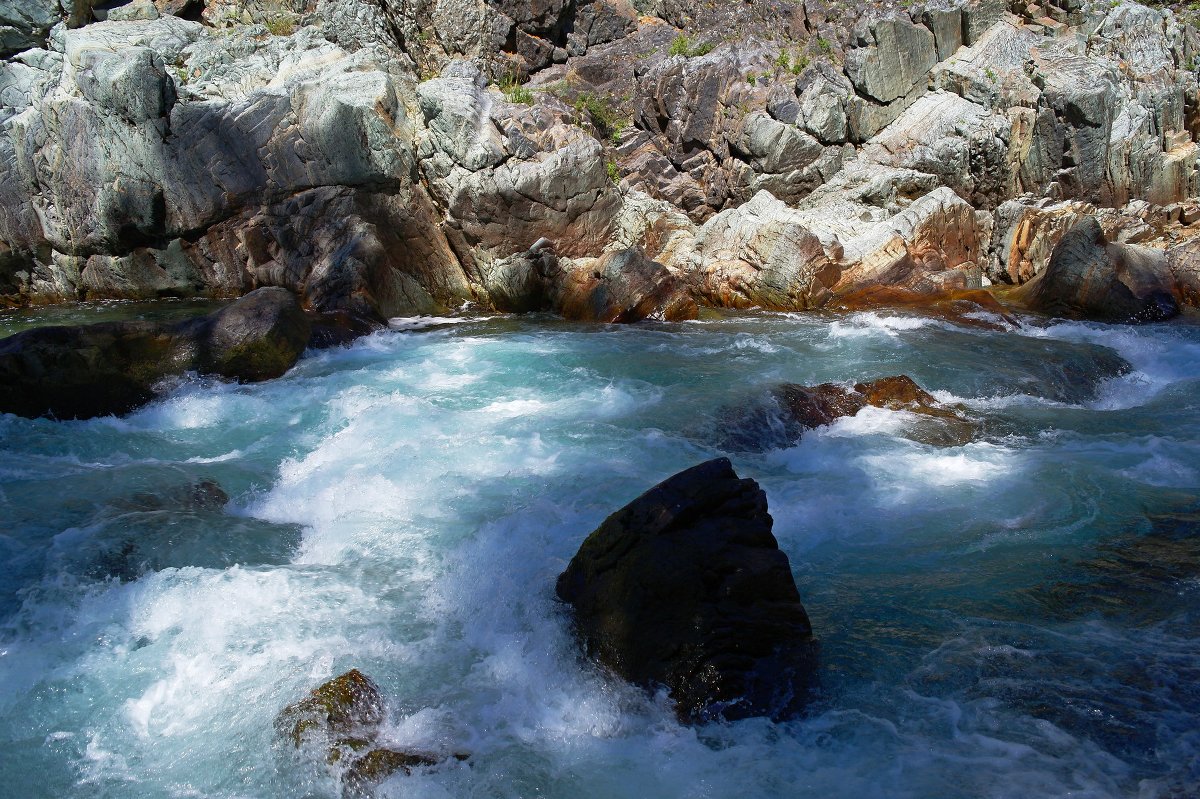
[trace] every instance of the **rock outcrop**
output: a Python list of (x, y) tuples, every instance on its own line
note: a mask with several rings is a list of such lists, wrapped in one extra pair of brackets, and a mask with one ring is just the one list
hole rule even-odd
[(284, 289), (264, 287), (208, 316), (178, 323), (118, 322), (35, 328), (0, 340), (0, 411), (31, 417), (84, 418), (125, 413), (152, 399), (159, 384), (168, 377), (190, 371), (250, 382), (278, 377), (294, 364), (309, 341), (310, 323), (293, 295)]
[(666, 686), (682, 720), (699, 721), (717, 717), (732, 719), (758, 715), (787, 716), (801, 707), (815, 680), (815, 642), (785, 554), (778, 549), (764, 493), (754, 480), (738, 478), (728, 460), (721, 458), (695, 466), (671, 477), (607, 518), (585, 541), (557, 582), (557, 595), (572, 606), (578, 635), (589, 653), (621, 677), (648, 688)]
[(772, 389), (766, 403), (751, 402), (737, 408), (727, 409), (721, 413), (720, 444), (730, 451), (760, 451), (791, 446), (801, 439), (805, 431), (834, 423), (840, 418), (853, 416), (870, 406), (912, 414), (912, 423), (905, 432), (906, 437), (936, 446), (959, 446), (973, 440), (978, 433), (978, 425), (959, 408), (943, 404), (904, 374), (855, 384), (852, 388), (834, 383), (807, 386), (790, 383), (781, 384)]
[(1088, 217), (1065, 233), (1055, 248), (1045, 270), (1023, 287), (1019, 297), (1033, 309), (1050, 315), (1118, 322), (1153, 322), (1171, 318), (1179, 313), (1175, 282), (1167, 257), (1163, 252), (1142, 247), (1108, 242), (1099, 224), (1094, 218)]
[(550, 310), (588, 320), (689, 316), (691, 303), (803, 310), (878, 286), (927, 297), (1033, 280), (1070, 226), (1096, 215), (1110, 241), (1167, 250), (1200, 232), (1200, 109), (1196, 71), (1200, 33), (1180, 15), (1131, 3), (1004, 4), (998, 0), (943, 0), (920, 7), (866, 7), (851, 18), (824, 3), (687, 4), (674, 0), (553, 0), (531, 6), (506, 0), (323, 0), (288, 5), (194, 0), (110, 7), (36, 1), (0, 9), (0, 298), (5, 305), (98, 298), (233, 297), (266, 285), (288, 288), (311, 310), (381, 323), (391, 316), (444, 312), (469, 302), (506, 310)]

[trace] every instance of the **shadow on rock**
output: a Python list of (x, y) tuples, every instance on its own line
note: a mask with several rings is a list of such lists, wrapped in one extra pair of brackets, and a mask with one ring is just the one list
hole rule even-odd
[(1166, 254), (1161, 251), (1134, 245), (1110, 243), (1094, 217), (1087, 217), (1066, 233), (1054, 249), (1046, 269), (1012, 295), (1034, 310), (1054, 316), (1112, 322), (1139, 323), (1163, 321), (1180, 314), (1176, 282)]
[(127, 413), (152, 399), (158, 383), (168, 377), (192, 371), (250, 383), (279, 377), (293, 365), (308, 344), (311, 325), (293, 294), (282, 288), (260, 288), (210, 315), (171, 324), (133, 321), (36, 328), (0, 340), (0, 411), (28, 417), (84, 418)]

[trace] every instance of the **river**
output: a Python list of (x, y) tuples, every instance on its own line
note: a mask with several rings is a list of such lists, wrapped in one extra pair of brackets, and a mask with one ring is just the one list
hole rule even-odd
[[(1200, 795), (1200, 335), (1195, 319), (1141, 327), (1041, 322), (999, 331), (880, 311), (835, 315), (745, 313), (671, 325), (587, 326), (539, 316), (403, 320), (348, 347), (309, 353), (282, 379), (249, 386), (188, 379), (128, 417), (66, 422), (0, 417), (0, 794), (16, 797), (338, 797), (338, 783), (323, 768), (297, 760), (272, 732), (274, 715), (322, 681), (356, 666), (376, 680), (388, 700), (387, 740), (415, 750), (470, 753), (470, 759), (391, 778), (376, 794), (399, 797), (913, 797), (1160, 797)], [(821, 689), (808, 714), (794, 721), (680, 726), (666, 701), (616, 681), (579, 657), (553, 583), (586, 534), (615, 509), (674, 472), (722, 453), (761, 484), (821, 646)], [(923, 443), (910, 414), (873, 408), (762, 452), (727, 451), (729, 431), (779, 382), (850, 382), (903, 373), (980, 421), (980, 435), (958, 447)], [(224, 509), (189, 500), (189, 485), (214, 480), (231, 498)], [(1132, 367), (1115, 375), (1114, 351)]]

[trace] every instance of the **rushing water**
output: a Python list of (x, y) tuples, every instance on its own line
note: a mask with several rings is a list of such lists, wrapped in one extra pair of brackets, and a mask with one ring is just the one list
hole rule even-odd
[[(71, 422), (0, 418), (0, 793), (13, 797), (338, 796), (336, 779), (298, 762), (275, 740), (271, 720), (282, 707), (329, 677), (356, 666), (376, 679), (389, 700), (388, 739), (412, 750), (472, 753), (469, 760), (392, 778), (377, 794), (410, 797), (1185, 797), (1200, 791), (1200, 328), (1188, 322), (1133, 328), (1064, 323), (996, 333), (905, 316), (865, 313), (841, 317), (742, 314), (677, 325), (595, 327), (534, 318), (474, 319), (381, 332), (341, 349), (308, 354), (284, 379), (248, 387), (191, 380), (129, 418)], [(610, 679), (578, 656), (552, 583), (580, 542), (606, 515), (669, 474), (720, 453), (724, 428), (776, 382), (853, 381), (903, 372), (981, 420), (981, 437), (962, 446), (936, 447), (908, 437), (910, 415), (870, 408), (785, 448), (730, 454), (739, 473), (760, 480), (822, 647), (822, 693), (805, 719), (680, 727), (666, 702)], [(233, 499), (224, 510), (188, 504), (185, 487), (201, 479), (216, 480)], [(1134, 368), (1113, 378), (1110, 347)]]

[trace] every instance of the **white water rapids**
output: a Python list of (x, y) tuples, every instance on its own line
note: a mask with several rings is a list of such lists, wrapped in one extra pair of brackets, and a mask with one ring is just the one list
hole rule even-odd
[[(319, 764), (305, 766), (276, 741), (271, 722), (282, 707), (353, 666), (374, 677), (388, 699), (387, 740), (418, 751), (469, 752), (470, 759), (391, 778), (376, 795), (402, 797), (1017, 797), (1198, 796), (1200, 789), (1200, 327), (1182, 322), (1134, 328), (1068, 323), (994, 333), (901, 315), (862, 313), (847, 316), (734, 314), (695, 323), (622, 327), (574, 325), (543, 317), (406, 321), (345, 348), (307, 354), (285, 378), (252, 386), (189, 381), (127, 418), (66, 422), (0, 417), (0, 794), (15, 797), (335, 797), (340, 787)], [(579, 656), (552, 584), (581, 541), (607, 515), (673, 472), (719, 454), (730, 410), (753, 404), (778, 382), (851, 382), (902, 373), (984, 421), (980, 437), (962, 446), (937, 447), (907, 438), (908, 414), (871, 408), (767, 453), (729, 452), (739, 474), (760, 480), (822, 647), (822, 693), (810, 714), (796, 721), (679, 726), (666, 701), (611, 679)], [(216, 480), (232, 499), (224, 510), (138, 503), (137, 494), (164, 495), (202, 479)], [(1133, 365), (1128, 375), (1102, 372), (1111, 348)]]

